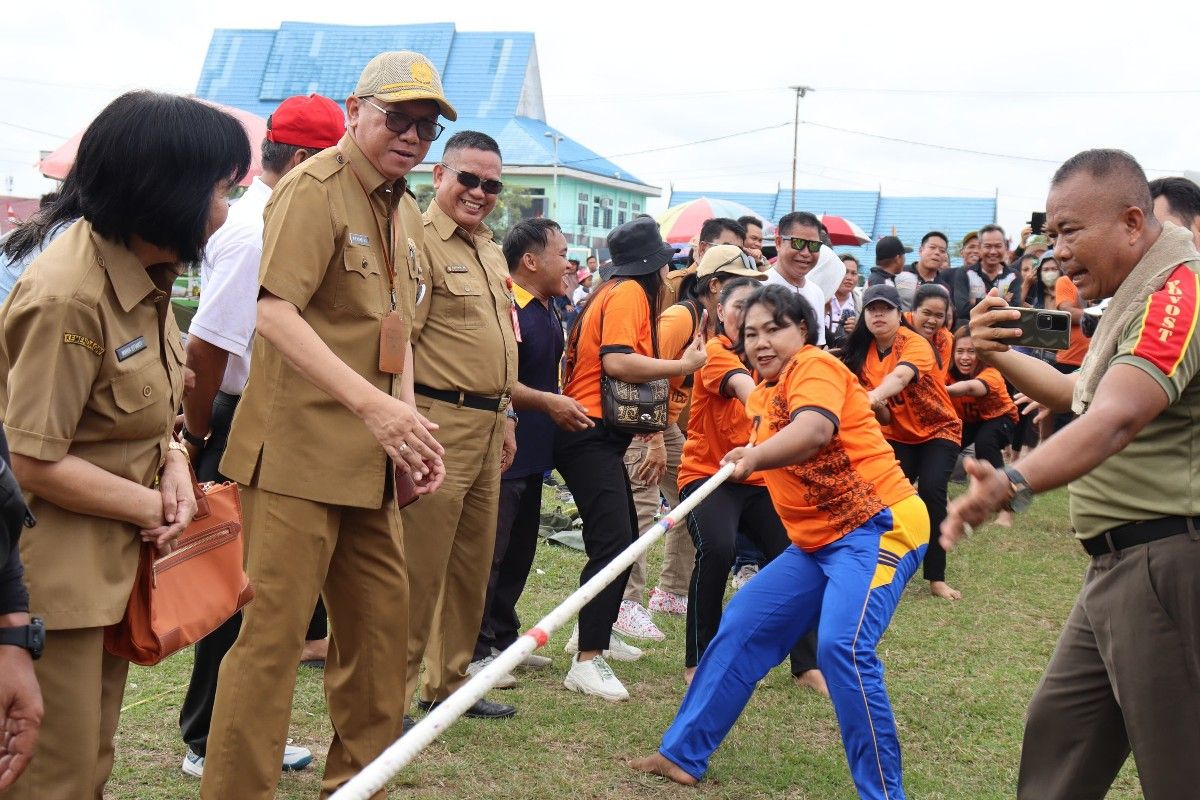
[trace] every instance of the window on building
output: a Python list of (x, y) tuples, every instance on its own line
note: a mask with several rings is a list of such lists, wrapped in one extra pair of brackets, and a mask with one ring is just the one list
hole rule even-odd
[(532, 218), (547, 217), (550, 213), (550, 209), (548, 200), (545, 189), (540, 187), (528, 187), (524, 192), (529, 199), (529, 204), (523, 216), (527, 219)]
[(623, 210), (619, 210), (618, 215), (618, 225), (622, 225), (626, 223), (627, 219), (627, 211)]
[(593, 203), (593, 217), (592, 226), (598, 228), (601, 226), (602, 210), (603, 212), (601, 198), (595, 197)]
[(635, 202), (632, 206), (632, 210), (634, 214), (636, 214), (640, 212), (641, 208), (640, 204)]
[(604, 229), (610, 229), (613, 227), (613, 214), (612, 199), (606, 199), (603, 204), (604, 212)]
[(588, 197), (587, 193), (580, 193), (578, 196), (578, 211), (577, 224), (580, 226), (586, 226), (588, 221)]

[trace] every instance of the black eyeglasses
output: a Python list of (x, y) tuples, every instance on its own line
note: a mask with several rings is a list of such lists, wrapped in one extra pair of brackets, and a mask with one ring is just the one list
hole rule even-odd
[(823, 243), (819, 240), (809, 240), (798, 237), (784, 237), (785, 241), (788, 241), (792, 248), (799, 251), (807, 248), (810, 253), (818, 253)]
[(493, 179), (484, 179), (477, 175), (471, 172), (458, 170), (448, 165), (443, 162), (439, 165), (455, 173), (460, 184), (468, 189), (482, 188), (483, 193), (491, 195), (497, 195), (503, 190), (503, 182)]
[(390, 131), (398, 135), (402, 135), (415, 125), (418, 138), (423, 141), (430, 142), (437, 140), (444, 131), (444, 126), (429, 118), (415, 118), (398, 111), (388, 110), (376, 104), (369, 99), (363, 98), (363, 102), (384, 114), (385, 118), (385, 127)]

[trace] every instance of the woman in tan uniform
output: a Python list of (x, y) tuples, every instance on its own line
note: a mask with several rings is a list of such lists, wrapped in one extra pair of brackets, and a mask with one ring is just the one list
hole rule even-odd
[(170, 289), (184, 262), (198, 261), (207, 238), (223, 223), (227, 212), (226, 192), (247, 172), (251, 154), (245, 132), (234, 118), (204, 103), (173, 95), (137, 92), (120, 96), (101, 112), (82, 137), (73, 171), (79, 192), (50, 207), (36, 223), (47, 227), (78, 218), (35, 259), (0, 310), (0, 409), (16, 472), (38, 524), (20, 539), (32, 614), (43, 619), (47, 631), (43, 657), (35, 665), (46, 706), (35, 760), (11, 792), (11, 797), (74, 800), (101, 796), (113, 764), (113, 746), (128, 664), (104, 652), (103, 630), (122, 619), (136, 571), (140, 542), (150, 541), (166, 552), (195, 512), (185, 454), (170, 438), (183, 390), (183, 348), (170, 307)]

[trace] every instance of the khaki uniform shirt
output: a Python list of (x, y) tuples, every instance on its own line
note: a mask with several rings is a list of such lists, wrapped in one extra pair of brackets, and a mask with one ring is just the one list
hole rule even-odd
[[(381, 319), (391, 310), (387, 259), (394, 254), (396, 306), (406, 322), (412, 320), (422, 274), (420, 259), (421, 213), (403, 180), (389, 183), (369, 162), (348, 132), (335, 148), (325, 149), (281, 178), (266, 208), (260, 279), (262, 289), (292, 304), (336, 356), (380, 390), (399, 397), (399, 381), (378, 369)], [(358, 416), (290, 367), (275, 347), (256, 334), (253, 345), (250, 376), (233, 422), (220, 470), (235, 481), (277, 493), (329, 504), (381, 508), (388, 456)]]
[(430, 273), (430, 302), (418, 307), (413, 332), (415, 381), (435, 389), (461, 391), (491, 397), (510, 393), (517, 378), (517, 352), (513, 318), (514, 301), (507, 264), (500, 247), (494, 242), (491, 231), (483, 224), (473, 236), (459, 227), (433, 200), (423, 217), (425, 254)]
[[(0, 409), (10, 450), (14, 453), (53, 463), (74, 455), (106, 471), (146, 487), (152, 486), (163, 461), (182, 391), (183, 347), (170, 305), (169, 287), (181, 268), (166, 264), (147, 270), (127, 248), (98, 236), (84, 219), (74, 223), (35, 260), (0, 311)], [(137, 568), (140, 539), (137, 526), (126, 522), (71, 512), (32, 494), (26, 499), (39, 524), (22, 535), (20, 542), (33, 613), (43, 617), (49, 629), (99, 628), (119, 621), (124, 614)]]

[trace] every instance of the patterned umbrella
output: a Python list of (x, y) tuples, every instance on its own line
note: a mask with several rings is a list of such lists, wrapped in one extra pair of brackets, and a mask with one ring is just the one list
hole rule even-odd
[(842, 245), (857, 246), (865, 244), (871, 241), (871, 237), (867, 234), (855, 223), (842, 217), (831, 215), (822, 215), (821, 220), (826, 227), (833, 245)]
[(704, 222), (710, 218), (723, 217), (735, 220), (743, 216), (750, 215), (761, 219), (762, 215), (739, 203), (721, 199), (702, 197), (670, 208), (663, 212), (656, 218), (664, 238), (668, 243), (688, 243), (693, 236), (698, 235)]
[[(242, 125), (246, 132), (251, 146), (252, 162), (249, 171), (239, 185), (249, 186), (253, 178), (262, 172), (260, 156), (261, 143), (266, 133), (266, 120), (249, 112), (201, 99), (195, 97), (235, 117)], [(39, 168), (43, 175), (49, 178), (60, 180), (64, 179), (73, 164), (84, 131), (80, 131), (39, 162)]]

